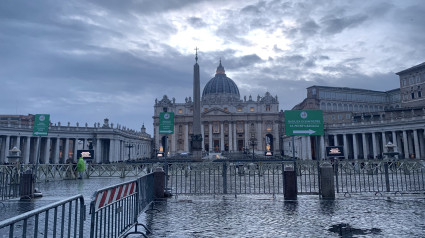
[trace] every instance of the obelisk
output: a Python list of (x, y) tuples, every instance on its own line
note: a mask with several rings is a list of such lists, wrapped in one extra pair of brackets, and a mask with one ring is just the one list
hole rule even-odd
[(193, 124), (192, 147), (191, 145), (192, 149), (193, 158), (196, 160), (201, 160), (202, 156), (202, 137), (201, 126), (200, 97), (200, 77), (199, 66), (197, 62), (198, 58), (197, 53), (198, 48), (196, 48), (196, 54), (195, 58), (196, 62), (194, 66), (194, 70), (193, 93)]

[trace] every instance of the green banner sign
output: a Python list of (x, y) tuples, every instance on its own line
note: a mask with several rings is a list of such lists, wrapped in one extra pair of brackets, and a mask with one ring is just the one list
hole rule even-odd
[(323, 114), (322, 110), (286, 110), (285, 113), (285, 134), (288, 135), (324, 135), (323, 126)]
[(172, 112), (162, 112), (160, 113), (159, 124), (159, 134), (174, 134), (174, 113)]
[(36, 114), (35, 116), (35, 120), (33, 130), (33, 135), (36, 136), (48, 136), (48, 132), (50, 121), (50, 115), (48, 114)]

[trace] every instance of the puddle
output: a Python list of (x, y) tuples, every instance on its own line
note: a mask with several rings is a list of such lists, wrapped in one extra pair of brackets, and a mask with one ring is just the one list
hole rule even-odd
[(383, 231), (382, 230), (378, 228), (366, 229), (361, 229), (352, 227), (350, 224), (343, 223), (339, 223), (341, 224), (332, 225), (332, 227), (328, 229), (328, 231), (333, 232), (339, 235), (341, 236), (339, 237), (354, 237), (358, 235), (370, 235), (368, 234), (376, 235), (381, 233)]

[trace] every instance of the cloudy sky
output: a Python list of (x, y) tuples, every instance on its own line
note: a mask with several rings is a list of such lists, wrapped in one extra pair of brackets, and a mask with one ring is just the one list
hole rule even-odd
[(161, 99), (165, 94), (179, 102), (192, 95), (193, 70), (195, 47), (199, 48), (199, 62), (201, 69), (201, 89), (213, 77), (220, 58), (228, 76), (236, 82), (242, 95), (264, 95), (266, 91), (278, 96), (282, 110), (288, 110), (305, 98), (307, 87), (316, 85), (350, 87), (386, 91), (399, 87), (399, 80), (395, 73), (425, 61), (425, 5), (423, 0), (394, 0), (348, 1), (336, 0), (262, 1), (216, 0), (212, 1), (178, 0), (132, 0), (124, 1), (102, 0), (32, 1), (2, 0), (0, 6), (0, 114), (50, 114), (52, 123), (89, 123), (102, 122), (104, 118), (139, 131), (143, 122), (151, 135), (153, 130), (153, 107), (155, 98)]

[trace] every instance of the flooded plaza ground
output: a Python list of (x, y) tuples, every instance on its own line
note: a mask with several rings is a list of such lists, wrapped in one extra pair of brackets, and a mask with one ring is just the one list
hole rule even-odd
[(223, 196), (181, 196), (163, 201), (155, 202), (154, 209), (145, 213), (139, 220), (152, 229), (152, 234), (148, 237), (425, 237), (425, 196), (406, 196), (377, 197), (372, 194), (371, 196), (363, 195), (358, 195), (350, 197), (339, 197), (334, 201), (321, 200), (316, 196), (298, 196), (298, 201), (284, 201), (282, 196), (274, 197), (263, 195)]
[(284, 201), (283, 196), (254, 195), (232, 196), (181, 196), (163, 201), (155, 202), (154, 210), (149, 210), (138, 220), (148, 225), (152, 231), (151, 237), (425, 237), (425, 196), (396, 196), (386, 197), (362, 194), (349, 197), (338, 197), (335, 201), (321, 200), (316, 196), (300, 195), (297, 201)]
[[(270, 195), (203, 195), (179, 196), (157, 201), (152, 205), (153, 209), (149, 209), (138, 218), (140, 222), (147, 225), (153, 232), (148, 237), (287, 237), (425, 237), (425, 193), (416, 194), (376, 194), (372, 193), (356, 194), (347, 197), (339, 193), (334, 201), (322, 200), (316, 195), (299, 195), (297, 201), (285, 201), (282, 194), (274, 196)], [(30, 201), (9, 200), (0, 203), (0, 221), (36, 208), (79, 194), (83, 194), (88, 211), (91, 198), (95, 190), (127, 181), (135, 178), (91, 178), (80, 180), (66, 180), (36, 184), (44, 196)], [(85, 224), (85, 233), (90, 230), (90, 219), (88, 215)]]

